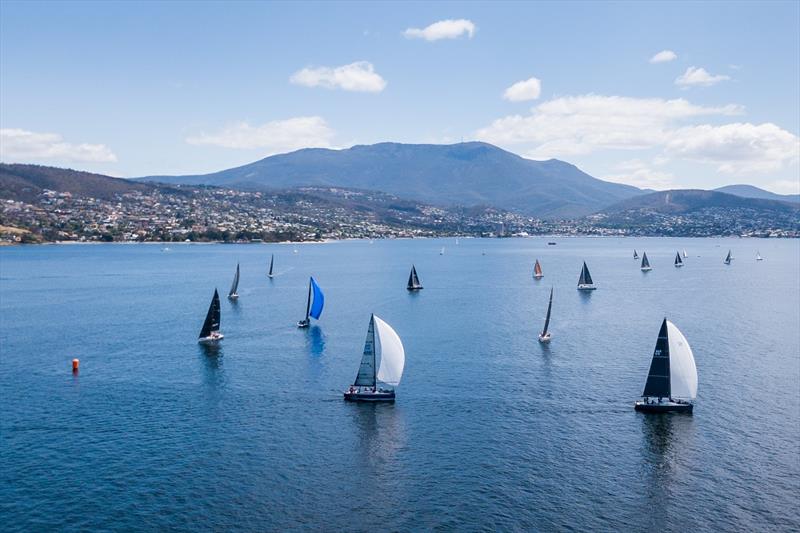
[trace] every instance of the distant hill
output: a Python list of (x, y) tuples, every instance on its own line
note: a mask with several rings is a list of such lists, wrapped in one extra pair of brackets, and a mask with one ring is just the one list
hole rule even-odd
[(108, 200), (113, 199), (115, 195), (136, 191), (149, 191), (155, 188), (151, 184), (134, 182), (102, 175), (68, 169), (36, 165), (20, 164), (6, 164), (0, 163), (0, 198), (11, 199), (32, 202), (45, 189)]
[(714, 190), (716, 191), (748, 198), (754, 198), (781, 201), (800, 203), (800, 194), (786, 195), (777, 194), (751, 185), (741, 184), (723, 186)]
[(795, 205), (786, 202), (754, 198), (748, 198), (716, 191), (685, 189), (687, 190), (673, 190), (656, 192), (625, 200), (603, 209), (600, 213), (613, 214), (638, 210), (644, 210), (661, 213), (676, 214), (688, 213), (702, 209), (711, 208), (742, 208), (785, 213), (800, 212), (800, 205)]
[(538, 161), (528, 160), (489, 144), (477, 142), (448, 145), (384, 143), (358, 146), (343, 150), (307, 149), (269, 157), (244, 166), (205, 175), (171, 176), (150, 176), (142, 179), (166, 183), (203, 184), (251, 189), (283, 189), (304, 186), (339, 187), (380, 191), (432, 204), (473, 206), (486, 205), (545, 218), (573, 217), (585, 215), (622, 200), (641, 194), (639, 188), (599, 180), (583, 172), (573, 165), (558, 160)]

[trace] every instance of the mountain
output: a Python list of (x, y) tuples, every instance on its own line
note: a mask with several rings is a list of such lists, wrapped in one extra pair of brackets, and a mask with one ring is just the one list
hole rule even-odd
[(140, 183), (81, 171), (36, 165), (22, 164), (8, 164), (0, 163), (0, 198), (19, 200), (29, 202), (34, 201), (44, 189), (109, 200), (113, 199), (116, 195), (136, 191), (150, 191), (155, 187), (147, 183)]
[(755, 198), (780, 201), (800, 203), (800, 194), (784, 195), (776, 194), (754, 186), (743, 184), (738, 184), (734, 185), (730, 185), (718, 188), (713, 190), (720, 192), (748, 198)]
[(602, 181), (583, 172), (573, 165), (558, 160), (538, 161), (528, 160), (489, 144), (477, 142), (447, 145), (382, 143), (371, 145), (361, 145), (342, 150), (306, 149), (269, 157), (244, 166), (205, 175), (173, 176), (151, 176), (141, 179), (166, 183), (203, 184), (250, 189), (281, 189), (305, 186), (340, 187), (380, 191), (432, 204), (473, 206), (486, 205), (544, 218), (571, 217), (586, 215), (616, 202), (642, 193), (635, 187)]
[(800, 206), (780, 201), (755, 198), (748, 198), (716, 191), (696, 190), (689, 189), (685, 190), (673, 190), (656, 192), (627, 199), (603, 209), (600, 213), (607, 214), (616, 214), (634, 211), (644, 211), (668, 214), (685, 214), (704, 209), (714, 208), (727, 209), (747, 209), (785, 213), (800, 213)]

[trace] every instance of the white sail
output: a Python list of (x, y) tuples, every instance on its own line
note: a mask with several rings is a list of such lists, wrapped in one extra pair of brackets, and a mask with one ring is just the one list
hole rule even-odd
[(400, 382), (404, 367), (405, 357), (403, 345), (399, 337), (392, 327), (378, 317), (374, 315), (376, 352), (380, 358), (379, 369), (377, 375), (377, 379), (382, 382), (390, 385), (397, 386)]
[(673, 323), (667, 320), (668, 339), (669, 345), (671, 394), (671, 398), (694, 400), (697, 392), (698, 380), (695, 362), (691, 348), (685, 337)]

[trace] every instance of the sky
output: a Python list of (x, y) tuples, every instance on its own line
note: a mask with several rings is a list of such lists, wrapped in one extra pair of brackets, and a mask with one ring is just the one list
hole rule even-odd
[(653, 189), (710, 188), (746, 182), (779, 193), (800, 193), (800, 2), (510, 2), (376, 3), (185, 2), (21, 2), (0, 0), (0, 160), (76, 168), (122, 177), (213, 172), (304, 147), (342, 148), (379, 142), (430, 143), (485, 141), (530, 159), (562, 159), (599, 178)]

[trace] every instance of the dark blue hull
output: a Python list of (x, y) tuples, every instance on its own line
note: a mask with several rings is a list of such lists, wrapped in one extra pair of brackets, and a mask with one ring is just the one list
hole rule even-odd
[(375, 392), (369, 391), (357, 391), (351, 392), (347, 391), (343, 393), (345, 401), (362, 402), (395, 402), (395, 391), (379, 391)]
[(693, 412), (693, 404), (661, 403), (657, 403), (647, 404), (649, 403), (635, 402), (635, 410), (648, 413), (663, 413), (674, 412), (689, 413)]

